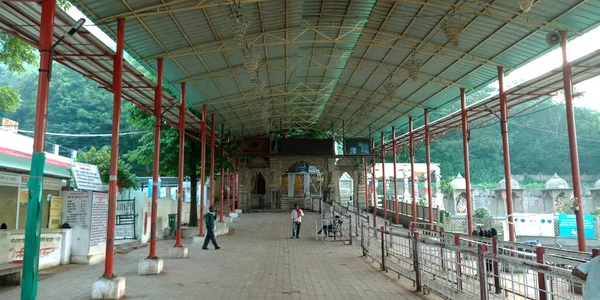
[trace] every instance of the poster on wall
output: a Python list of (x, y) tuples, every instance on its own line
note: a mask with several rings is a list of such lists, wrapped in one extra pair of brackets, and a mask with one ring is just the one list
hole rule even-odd
[(555, 235), (554, 229), (555, 223), (553, 214), (535, 214), (513, 213), (513, 218), (515, 226), (515, 232), (517, 236), (541, 236), (554, 237)]
[(94, 191), (102, 191), (103, 187), (98, 168), (97, 166), (83, 163), (74, 162), (72, 166), (72, 171), (75, 181), (77, 189), (81, 190)]
[(51, 196), (50, 205), (49, 219), (48, 228), (53, 229), (57, 229), (61, 227), (62, 215), (62, 201), (63, 201), (62, 197), (55, 196)]
[(19, 122), (3, 117), (1, 121), (1, 125), (2, 129), (12, 132), (16, 134), (18, 133)]
[[(566, 237), (577, 238), (577, 224), (575, 214), (558, 214), (559, 234), (560, 237)], [(595, 238), (594, 221), (593, 215), (586, 214), (583, 215), (584, 223), (584, 233), (586, 238)]]
[(108, 194), (97, 193), (93, 193), (92, 197), (90, 235), (90, 247), (92, 247), (104, 244), (106, 241), (106, 227), (107, 223), (108, 203)]
[[(47, 265), (58, 265), (60, 261), (61, 234), (41, 234), (40, 243), (39, 262), (40, 266)], [(10, 247), (8, 255), (9, 263), (22, 263), (23, 261), (25, 238), (24, 234), (12, 234), (10, 242)]]
[(89, 192), (77, 191), (69, 191), (63, 198), (63, 210), (62, 223), (66, 222), (72, 227), (80, 227), (84, 229), (89, 229), (87, 206), (90, 200), (91, 201)]

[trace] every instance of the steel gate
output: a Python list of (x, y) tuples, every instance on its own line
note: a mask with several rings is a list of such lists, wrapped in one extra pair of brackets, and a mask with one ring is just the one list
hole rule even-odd
[(135, 199), (125, 199), (123, 200), (117, 200), (115, 238), (115, 240), (136, 239), (135, 224), (136, 219), (135, 206)]

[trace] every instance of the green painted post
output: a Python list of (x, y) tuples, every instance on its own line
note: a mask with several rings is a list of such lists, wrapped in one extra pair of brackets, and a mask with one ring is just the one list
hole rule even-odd
[(30, 178), (27, 184), (28, 190), (28, 202), (25, 237), (24, 255), (21, 286), (21, 300), (34, 300), (37, 296), (38, 272), (41, 230), (42, 202), (43, 181), (45, 162), (45, 155), (44, 151), (50, 79), (50, 70), (52, 62), (51, 54), (54, 31), (54, 21), (56, 6), (56, 0), (42, 0), (39, 42), (40, 61), (35, 119), (34, 140), (33, 151), (30, 174)]
[(35, 152), (32, 156), (31, 175), (27, 185), (28, 191), (28, 203), (25, 242), (25, 246), (22, 277), (21, 288), (21, 299), (24, 300), (36, 299), (37, 294), (39, 255), (41, 231), (42, 203), (43, 178), (45, 163), (45, 153)]

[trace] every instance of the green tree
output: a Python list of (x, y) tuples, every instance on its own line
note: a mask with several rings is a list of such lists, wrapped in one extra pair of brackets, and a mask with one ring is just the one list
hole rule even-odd
[(490, 212), (488, 208), (486, 207), (481, 207), (476, 209), (473, 215), (473, 218), (480, 219), (488, 219), (492, 217)]
[[(76, 160), (79, 162), (86, 163), (98, 166), (102, 183), (109, 184), (110, 172), (111, 150), (109, 146), (104, 146), (98, 150), (93, 146), (87, 151), (79, 152)], [(132, 171), (132, 167), (126, 162), (123, 159), (119, 158), (118, 163), (117, 185), (121, 188), (127, 189), (130, 188), (136, 189), (140, 186), (136, 175)]]
[[(155, 117), (137, 109), (130, 110), (129, 118), (131, 126), (148, 132), (139, 139), (138, 147), (127, 153), (127, 157), (131, 160), (143, 165), (151, 165), (154, 157), (154, 135)], [(167, 125), (161, 127), (160, 158), (160, 174), (168, 176), (178, 176), (179, 164), (179, 130)], [(209, 142), (210, 132), (207, 132), (206, 159), (206, 163), (205, 170), (202, 170), (198, 164), (200, 155), (201, 144), (198, 140), (186, 138), (185, 142), (184, 169), (184, 174), (190, 176), (190, 185), (195, 188), (197, 185), (198, 176), (204, 171), (206, 176), (210, 176), (210, 144)], [(233, 162), (228, 157), (236, 157), (240, 155), (239, 148), (239, 143), (234, 143), (230, 133), (226, 132), (217, 135), (215, 154), (215, 178), (219, 178), (221, 174), (219, 174), (221, 167), (227, 170), (233, 171)], [(197, 226), (197, 217), (196, 210), (198, 201), (194, 190), (191, 192), (190, 207), (190, 226)], [(221, 155), (221, 149), (224, 149), (225, 155)]]
[(8, 112), (14, 112), (18, 109), (21, 102), (20, 95), (15, 91), (9, 87), (5, 86), (0, 86), (0, 109), (4, 110)]

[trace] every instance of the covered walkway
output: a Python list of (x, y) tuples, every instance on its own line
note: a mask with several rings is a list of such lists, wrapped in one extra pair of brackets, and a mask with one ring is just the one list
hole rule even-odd
[[(313, 228), (318, 214), (306, 213), (299, 240), (289, 238), (289, 213), (273, 214), (244, 214), (236, 220), (233, 233), (217, 238), (222, 250), (203, 251), (200, 245), (183, 240), (190, 252), (188, 259), (166, 259), (164, 272), (156, 276), (142, 276), (137, 274), (138, 261), (147, 257), (147, 247), (115, 257), (115, 273), (127, 279), (127, 299), (307, 299), (427, 299), (422, 294), (411, 292), (411, 281), (394, 279), (381, 272), (367, 260), (363, 259), (359, 247), (344, 245), (339, 242), (327, 242), (315, 241)], [(91, 266), (67, 266), (56, 269), (56, 273), (47, 278), (40, 276), (38, 299), (90, 299), (90, 287), (103, 271), (103, 263)], [(20, 287), (0, 287), (0, 299), (19, 299)], [(169, 240), (158, 243), (158, 256), (165, 259), (173, 242)]]

